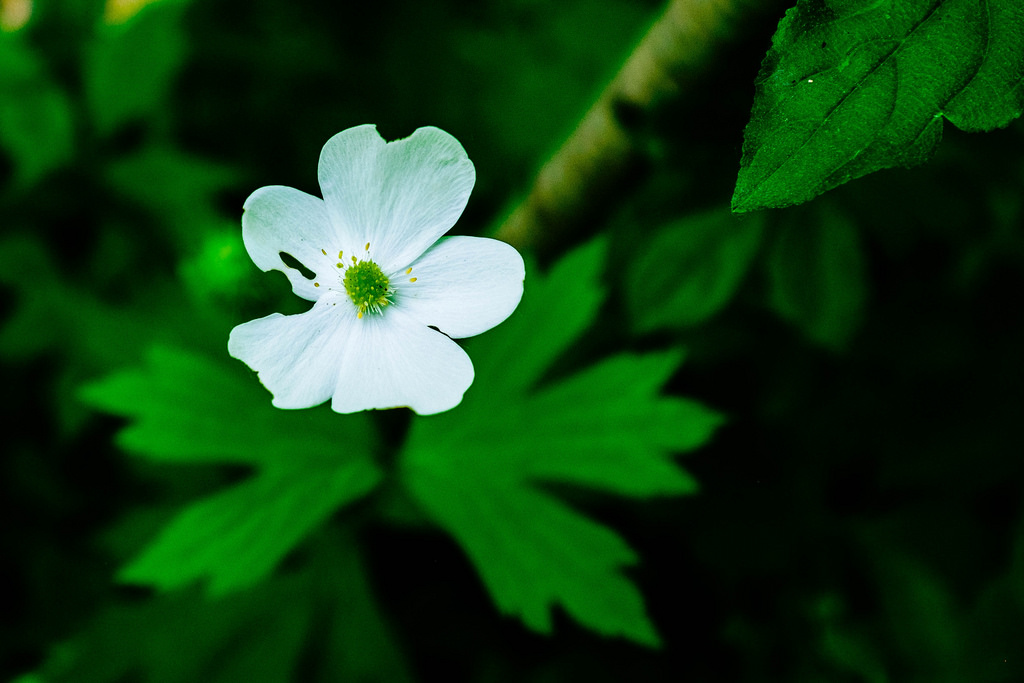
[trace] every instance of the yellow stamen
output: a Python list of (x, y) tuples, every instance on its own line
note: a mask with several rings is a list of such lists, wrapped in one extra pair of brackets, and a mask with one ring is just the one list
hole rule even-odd
[(319, 283), (314, 283), (314, 287), (318, 287), (320, 286)]
[(410, 282), (416, 282), (418, 278), (414, 277), (409, 279)]
[(321, 249), (322, 254), (326, 256), (327, 254), (325, 250), (323, 249)]
[(370, 244), (368, 241), (365, 246), (365, 250), (368, 251), (370, 246)]
[(412, 267), (410, 267), (406, 270), (406, 274), (410, 274), (412, 270)]
[(343, 250), (340, 250), (338, 254), (338, 258), (339, 260), (343, 260)]
[(361, 310), (359, 310), (357, 314), (357, 318), (360, 319), (363, 317), (363, 311)]

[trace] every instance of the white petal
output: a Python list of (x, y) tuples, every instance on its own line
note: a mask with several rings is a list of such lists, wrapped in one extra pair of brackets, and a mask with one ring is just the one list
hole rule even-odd
[(274, 269), (283, 271), (290, 281), (296, 295), (315, 302), (324, 290), (318, 288), (297, 269), (289, 266), (281, 259), (281, 252), (289, 254), (320, 277), (338, 277), (329, 271), (335, 263), (323, 255), (321, 249), (329, 251), (340, 241), (331, 223), (323, 200), (289, 187), (269, 186), (256, 190), (246, 199), (242, 218), (243, 242), (254, 263), (263, 271)]
[(276, 313), (235, 327), (230, 334), (228, 348), (230, 355), (241, 360), (258, 372), (260, 380), (273, 395), (273, 405), (280, 408), (306, 408), (318, 405), (331, 398), (338, 386), (338, 372), (356, 327), (356, 309), (347, 299), (327, 293), (306, 313), (286, 316)]
[(406, 267), (455, 224), (465, 207), (475, 181), (475, 170), (464, 149), (454, 137), (434, 127), (419, 128), (408, 138), (386, 143), (371, 124), (344, 130), (330, 139), (320, 153), (319, 180), (329, 214), (336, 228), (344, 237), (344, 244), (338, 247), (354, 254), (362, 253), (366, 243), (370, 244), (370, 257), (386, 272)]
[[(392, 285), (396, 290), (396, 306), (425, 325), (435, 326), (449, 336), (459, 338), (480, 334), (503, 321), (515, 310), (522, 296), (525, 272), (523, 259), (513, 247), (501, 241), (485, 238), (459, 236), (442, 239), (412, 264), (412, 271), (408, 275), (404, 270), (390, 276)], [(408, 282), (413, 277), (417, 278), (415, 282)]]
[(342, 414), (368, 409), (406, 406), (423, 415), (446, 411), (456, 406), (472, 382), (474, 373), (472, 364), (467, 354), (451, 339), (415, 320), (397, 307), (387, 307), (382, 315), (368, 314), (357, 323), (355, 337), (342, 361), (337, 391), (332, 402), (332, 408)]

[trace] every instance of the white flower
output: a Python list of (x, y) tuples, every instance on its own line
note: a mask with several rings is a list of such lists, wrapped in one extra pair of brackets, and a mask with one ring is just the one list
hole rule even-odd
[[(457, 139), (434, 127), (420, 128), (406, 139), (385, 143), (373, 125), (363, 125), (332, 136), (321, 151), (318, 176), (324, 200), (284, 186), (261, 187), (246, 200), (242, 219), (243, 241), (250, 256), (261, 270), (281, 269), (289, 279), (295, 294), (315, 303), (307, 313), (286, 316), (277, 313), (234, 327), (228, 342), (229, 353), (253, 368), (273, 395), (273, 405), (282, 408), (307, 408), (331, 399), (332, 409), (340, 413), (406, 406), (423, 415), (441, 412), (457, 406), (474, 378), (473, 366), (467, 354), (451, 339), (480, 334), (506, 319), (518, 305), (523, 291), (524, 263), (517, 250), (498, 240), (461, 236), (439, 239), (461, 216), (475, 181), (475, 169)], [(314, 275), (311, 279), (282, 259), (288, 254)]]

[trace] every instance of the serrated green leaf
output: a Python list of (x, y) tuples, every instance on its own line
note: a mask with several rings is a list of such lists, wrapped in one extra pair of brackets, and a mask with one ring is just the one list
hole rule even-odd
[[(558, 262), (547, 277), (539, 277), (536, 265), (528, 261), (523, 297), (513, 316), (488, 333), (488, 343), (481, 354), (473, 355), (476, 383), (487, 387), (492, 394), (516, 394), (533, 385), (556, 358), (567, 350), (591, 321), (605, 296), (605, 287), (599, 281), (607, 246), (604, 239), (597, 239), (574, 251)], [(559, 311), (560, 316), (550, 315), (554, 310)]]
[(734, 212), (799, 204), (850, 180), (884, 168), (916, 165), (930, 158), (941, 137), (943, 116), (967, 130), (986, 130), (1007, 125), (1024, 107), (1024, 7), (1016, 0), (912, 0), (885, 2), (877, 0), (800, 0), (781, 21), (760, 71), (751, 119), (746, 129), (741, 167), (732, 202)]
[(867, 287), (863, 250), (856, 227), (844, 215), (822, 203), (816, 203), (810, 210), (794, 212), (788, 216), (769, 253), (770, 301), (774, 309), (784, 318), (798, 325), (811, 340), (833, 349), (841, 349), (861, 322), (867, 295)]
[(477, 567), (498, 608), (504, 613), (519, 616), (530, 628), (546, 634), (551, 632), (550, 604), (559, 603), (579, 622), (604, 635), (625, 637), (655, 647), (660, 641), (645, 613), (642, 598), (634, 586), (618, 572), (621, 566), (636, 562), (635, 554), (616, 534), (508, 475), (503, 477), (484, 460), (489, 454), (480, 450), (463, 456), (447, 451), (423, 449), (411, 452), (403, 474), (411, 492), (437, 522), (455, 537)]
[(980, 66), (969, 82), (943, 109), (944, 116), (960, 129), (967, 131), (986, 131), (1005, 126), (1020, 115), (1024, 101), (1024, 5), (1014, 0), (985, 0), (978, 3), (979, 15), (979, 29), (985, 32), (984, 57)]
[(118, 373), (81, 389), (85, 402), (112, 413), (135, 418), (117, 437), (122, 446), (150, 459), (174, 462), (234, 462), (258, 465), (260, 470), (251, 480), (188, 506), (164, 528), (155, 541), (121, 571), (121, 579), (170, 589), (207, 577), (211, 593), (218, 594), (248, 586), (267, 575), (281, 558), (336, 509), (366, 494), (375, 487), (383, 475), (371, 456), (374, 440), (365, 415), (340, 416), (322, 411), (282, 411), (274, 408), (230, 367), (191, 353), (158, 347), (150, 351), (147, 367)]
[(46, 75), (44, 67), (36, 54), (17, 37), (0, 33), (0, 144), (10, 155), (14, 163), (14, 183), (22, 187), (32, 184), (50, 170), (57, 168), (69, 160), (72, 154), (74, 126), (70, 102), (64, 92)]
[(696, 492), (698, 483), (666, 455), (692, 449), (706, 442), (722, 421), (720, 415), (693, 401), (671, 397), (652, 399), (682, 359), (679, 353), (665, 353), (640, 356), (624, 355), (614, 357), (550, 387), (521, 403), (523, 416), (514, 422), (528, 427), (533, 446), (525, 449), (514, 439), (493, 442), (491, 455), (520, 472), (523, 479), (564, 482), (625, 496), (679, 495)]
[(119, 573), (119, 579), (126, 582), (148, 584), (163, 590), (174, 589), (208, 576), (210, 595), (219, 595), (253, 585), (270, 573), (279, 560), (337, 508), (355, 500), (372, 490), (381, 481), (381, 473), (371, 460), (358, 460), (320, 469), (281, 465), (266, 469), (253, 479), (188, 506), (163, 529), (157, 539)]
[[(614, 356), (568, 378), (533, 389), (546, 368), (589, 323), (601, 300), (600, 275), (605, 243), (597, 242), (570, 254), (546, 276), (531, 274), (514, 325), (501, 327), (469, 344), (474, 360), (481, 359), (486, 367), (457, 411), (414, 422), (401, 459), (400, 476), (411, 495), (437, 523), (458, 540), (480, 573), (498, 608), (520, 617), (531, 629), (550, 633), (552, 605), (561, 605), (576, 621), (602, 634), (621, 636), (655, 647), (659, 639), (645, 614), (640, 593), (619, 571), (637, 559), (622, 539), (535, 486), (544, 482), (557, 482), (635, 498), (691, 493), (697, 488), (693, 479), (671, 461), (671, 454), (704, 444), (720, 421), (719, 416), (695, 402), (657, 395), (682, 358), (678, 352)], [(555, 339), (554, 349), (541, 349), (547, 334)], [(543, 355), (522, 363), (516, 354)], [(575, 308), (578, 300), (585, 302), (585, 313)]]
[(84, 72), (86, 98), (96, 129), (103, 135), (109, 134), (126, 122), (152, 114), (166, 102), (172, 81), (185, 56), (186, 42), (181, 25), (183, 10), (182, 2), (164, 2), (149, 4), (125, 23), (101, 25), (87, 53)]
[(116, 436), (120, 446), (147, 459), (175, 462), (233, 462), (270, 466), (283, 463), (333, 464), (366, 458), (374, 446), (373, 431), (364, 413), (342, 417), (328, 410), (284, 411), (274, 408), (259, 391), (254, 391), (247, 372), (200, 355), (164, 347), (150, 349), (146, 367), (119, 372), (82, 387), (80, 395), (87, 404), (110, 413), (135, 419)]
[(685, 327), (697, 325), (705, 321), (727, 305), (743, 280), (762, 241), (763, 220), (759, 215), (740, 221), (723, 208), (687, 217), (663, 227), (656, 233), (627, 272), (626, 290), (634, 329), (642, 333), (666, 327)]

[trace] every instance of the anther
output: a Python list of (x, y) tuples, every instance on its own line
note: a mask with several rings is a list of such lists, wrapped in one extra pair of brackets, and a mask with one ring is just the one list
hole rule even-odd
[(414, 277), (412, 278), (410, 278), (409, 282), (416, 282), (418, 278)]
[(410, 274), (412, 270), (412, 267), (410, 267), (406, 269), (406, 274)]
[(365, 250), (368, 251), (369, 251), (370, 244), (368, 241), (365, 246)]
[(322, 254), (326, 256), (327, 254), (327, 252), (323, 249), (321, 249)]

